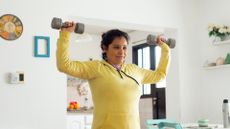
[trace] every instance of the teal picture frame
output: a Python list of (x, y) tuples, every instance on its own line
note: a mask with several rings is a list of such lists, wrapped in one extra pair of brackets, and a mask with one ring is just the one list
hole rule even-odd
[[(34, 36), (34, 56), (37, 57), (46, 58), (50, 57), (50, 37), (48, 36)], [(40, 45), (42, 41), (43, 43), (45, 40), (45, 48), (41, 47), (40, 47), (39, 43)], [(41, 53), (42, 50), (44, 53)]]

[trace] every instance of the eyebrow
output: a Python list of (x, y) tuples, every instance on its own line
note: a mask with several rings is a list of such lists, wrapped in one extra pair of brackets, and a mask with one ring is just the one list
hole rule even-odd
[(128, 46), (126, 45), (125, 45), (113, 44), (113, 46)]

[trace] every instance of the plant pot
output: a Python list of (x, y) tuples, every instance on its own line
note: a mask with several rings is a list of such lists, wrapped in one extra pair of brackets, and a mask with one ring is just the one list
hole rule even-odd
[(218, 42), (224, 41), (230, 39), (230, 36), (215, 36), (213, 40), (213, 43)]
[(222, 41), (222, 38), (217, 36), (215, 36), (213, 40), (213, 43)]

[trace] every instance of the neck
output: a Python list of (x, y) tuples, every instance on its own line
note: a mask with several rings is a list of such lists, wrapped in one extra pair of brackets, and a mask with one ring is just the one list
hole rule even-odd
[(117, 70), (121, 70), (121, 65), (116, 65), (112, 64), (112, 66), (116, 68)]
[(121, 64), (114, 64), (108, 61), (107, 60), (108, 63), (112, 65), (112, 66), (118, 70), (121, 70)]

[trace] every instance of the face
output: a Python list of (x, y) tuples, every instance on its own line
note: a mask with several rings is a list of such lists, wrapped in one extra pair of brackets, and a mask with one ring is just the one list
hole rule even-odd
[(105, 49), (105, 51), (107, 56), (107, 60), (110, 64), (117, 65), (121, 65), (125, 60), (125, 58), (127, 54), (127, 42), (125, 38), (123, 37), (116, 37), (111, 44), (110, 43), (107, 49)]

